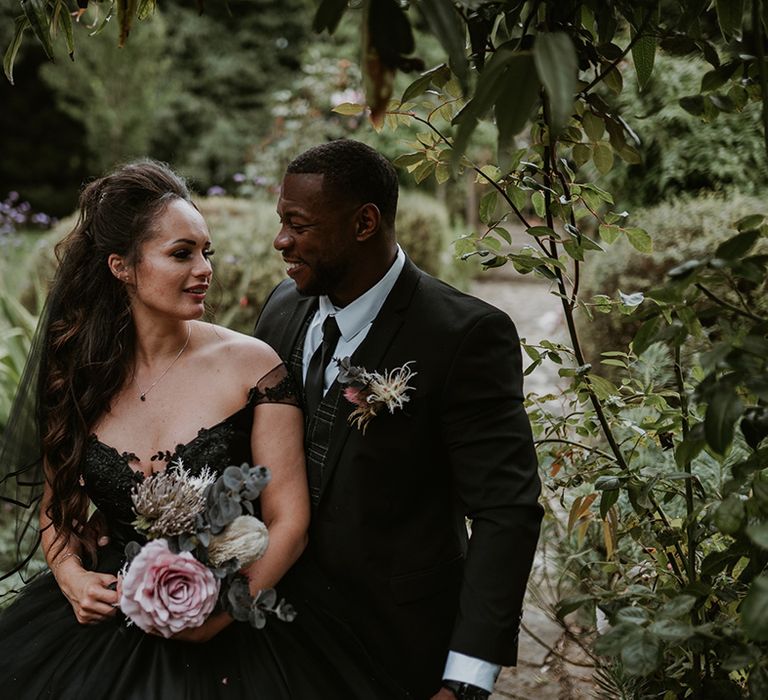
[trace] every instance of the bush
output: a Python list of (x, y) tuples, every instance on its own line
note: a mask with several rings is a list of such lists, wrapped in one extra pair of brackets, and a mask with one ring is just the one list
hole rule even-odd
[[(688, 260), (703, 258), (731, 235), (733, 224), (747, 213), (767, 210), (763, 197), (738, 193), (707, 193), (696, 196), (690, 196), (635, 211), (632, 215), (632, 225), (642, 227), (653, 237), (654, 254), (640, 254), (622, 237), (609, 248), (610, 264), (593, 265), (587, 266), (587, 275), (584, 281), (584, 298), (602, 294), (616, 299), (619, 292), (627, 294), (647, 291), (663, 282), (669, 270)], [(625, 349), (639, 324), (626, 323), (626, 318), (615, 314), (597, 314), (595, 321), (583, 335), (587, 359), (596, 359), (602, 351), (613, 349)]]
[(642, 91), (638, 90), (635, 71), (626, 71), (627, 87), (621, 93), (619, 109), (639, 137), (642, 163), (617, 166), (605, 179), (605, 186), (623, 201), (635, 204), (651, 204), (689, 192), (732, 188), (751, 193), (757, 192), (768, 175), (762, 136), (760, 106), (756, 103), (749, 103), (740, 111), (719, 114), (710, 123), (679, 108), (678, 100), (699, 91), (702, 75), (712, 67), (700, 59), (673, 57), (659, 52), (652, 78)]

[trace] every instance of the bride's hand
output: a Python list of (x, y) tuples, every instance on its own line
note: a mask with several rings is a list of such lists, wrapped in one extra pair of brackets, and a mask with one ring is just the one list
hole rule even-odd
[(227, 612), (222, 612), (210, 616), (200, 627), (186, 629), (174, 635), (171, 639), (182, 641), (197, 643), (203, 643), (209, 641), (232, 622), (233, 618)]
[(72, 607), (79, 624), (94, 624), (105, 620), (115, 615), (117, 611), (118, 595), (117, 591), (110, 588), (117, 582), (117, 578), (113, 575), (88, 571), (74, 561), (69, 560), (60, 564), (55, 573), (55, 577), (60, 588)]

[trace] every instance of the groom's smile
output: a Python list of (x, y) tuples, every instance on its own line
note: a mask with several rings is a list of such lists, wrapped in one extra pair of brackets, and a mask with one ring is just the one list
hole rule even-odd
[(283, 181), (277, 207), (281, 227), (274, 241), (274, 247), (282, 254), (287, 274), (295, 283), (300, 294), (309, 296), (328, 295), (337, 306), (346, 305), (367, 288), (359, 282), (359, 258), (362, 252), (356, 242), (357, 221), (356, 217), (357, 207), (341, 204), (323, 188), (323, 174), (287, 174)]

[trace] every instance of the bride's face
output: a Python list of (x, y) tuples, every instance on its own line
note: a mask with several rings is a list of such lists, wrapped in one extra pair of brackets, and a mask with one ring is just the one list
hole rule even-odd
[(144, 307), (153, 314), (159, 314), (182, 320), (200, 318), (204, 312), (204, 302), (212, 275), (210, 257), (213, 253), (210, 236), (207, 226), (200, 212), (184, 200), (176, 199), (171, 202), (153, 223), (154, 235), (142, 244), (137, 262), (129, 271), (128, 286), (133, 308)]

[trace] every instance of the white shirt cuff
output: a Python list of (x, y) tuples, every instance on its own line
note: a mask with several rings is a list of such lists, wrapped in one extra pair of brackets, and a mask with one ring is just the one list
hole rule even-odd
[(493, 663), (450, 650), (442, 678), (446, 680), (452, 680), (471, 684), (492, 692), (495, 681), (501, 667)]

